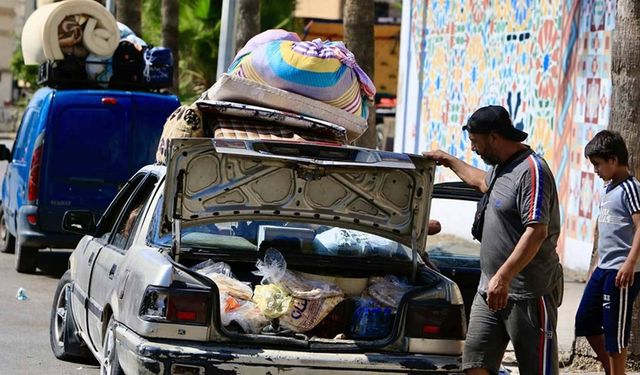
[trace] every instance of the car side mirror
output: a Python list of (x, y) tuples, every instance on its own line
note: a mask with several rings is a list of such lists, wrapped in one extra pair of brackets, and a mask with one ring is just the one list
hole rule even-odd
[(69, 232), (81, 234), (85, 235), (88, 234), (94, 234), (96, 229), (95, 219), (93, 213), (89, 211), (78, 210), (76, 211), (69, 211), (65, 212), (63, 219), (62, 225), (62, 229)]
[(2, 144), (0, 144), (0, 160), (11, 161), (11, 151), (6, 145)]

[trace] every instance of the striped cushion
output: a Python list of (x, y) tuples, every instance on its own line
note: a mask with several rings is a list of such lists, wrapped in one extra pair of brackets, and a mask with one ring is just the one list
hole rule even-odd
[(347, 50), (342, 42), (330, 42), (317, 39), (313, 41), (296, 41), (292, 34), (281, 30), (269, 30), (253, 38), (238, 54), (229, 69), (229, 74), (239, 76), (266, 85), (275, 87), (321, 101), (364, 118), (368, 117), (368, 107), (375, 94), (375, 87), (369, 78), (356, 63), (353, 54)]

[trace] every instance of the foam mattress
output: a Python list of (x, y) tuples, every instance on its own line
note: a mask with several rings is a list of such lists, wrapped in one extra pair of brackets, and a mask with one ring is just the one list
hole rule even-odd
[(64, 56), (59, 43), (58, 34), (58, 25), (68, 16), (84, 14), (89, 17), (84, 26), (82, 42), (89, 52), (100, 57), (110, 57), (117, 47), (120, 37), (116, 19), (106, 8), (99, 3), (91, 0), (66, 0), (64, 1), (45, 5), (37, 9), (27, 20), (23, 28), (21, 42), (25, 65), (35, 65), (43, 63), (49, 60), (63, 60)]

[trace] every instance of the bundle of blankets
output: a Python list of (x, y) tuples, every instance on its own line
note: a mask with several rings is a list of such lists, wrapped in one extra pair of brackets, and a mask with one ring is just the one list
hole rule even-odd
[[(221, 135), (245, 139), (298, 140), (314, 140), (318, 138), (337, 143), (351, 143), (366, 131), (368, 114), (375, 94), (375, 86), (365, 72), (358, 66), (353, 55), (342, 42), (316, 40), (303, 42), (297, 34), (279, 29), (266, 31), (254, 37), (239, 51), (225, 74), (193, 104), (180, 107), (170, 116), (165, 125), (156, 157), (159, 164), (165, 164), (169, 140), (173, 138), (212, 136)], [(246, 103), (246, 116), (251, 117), (260, 112), (259, 107), (279, 110), (278, 131), (272, 132), (273, 124), (248, 120), (244, 125), (238, 124), (237, 117), (242, 115), (242, 111), (234, 111), (237, 120), (225, 119), (225, 112), (229, 112), (230, 103)], [(317, 138), (307, 131), (310, 126), (302, 126), (298, 121), (283, 121), (293, 117), (291, 113), (300, 116), (315, 119), (314, 127), (319, 133)]]
[(92, 81), (108, 83), (113, 73), (112, 57), (117, 50), (125, 48), (136, 49), (141, 56), (143, 49), (147, 45), (141, 38), (137, 37), (129, 27), (116, 21), (113, 15), (101, 4), (92, 0), (67, 0), (59, 2), (47, 4), (36, 9), (26, 21), (22, 32), (21, 45), (25, 65), (38, 65), (53, 61), (66, 61), (71, 70), (81, 70), (71, 75), (75, 78), (79, 77)]

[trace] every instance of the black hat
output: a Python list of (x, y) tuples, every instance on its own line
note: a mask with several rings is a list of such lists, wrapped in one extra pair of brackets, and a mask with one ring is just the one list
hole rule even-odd
[(480, 108), (471, 115), (463, 129), (471, 133), (489, 133), (494, 131), (508, 139), (519, 142), (523, 141), (527, 138), (528, 134), (525, 132), (515, 128), (506, 109), (501, 106), (490, 105), (485, 107)]

